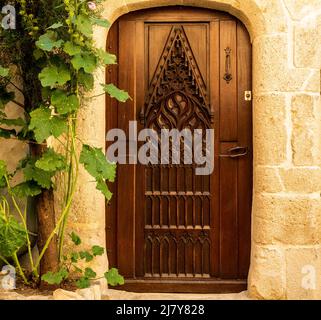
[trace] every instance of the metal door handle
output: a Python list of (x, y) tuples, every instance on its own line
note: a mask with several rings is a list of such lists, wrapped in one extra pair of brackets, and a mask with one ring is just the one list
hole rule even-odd
[(248, 147), (243, 147), (237, 146), (232, 148), (227, 151), (230, 154), (225, 154), (219, 156), (222, 158), (237, 158), (242, 157), (247, 155), (249, 151)]

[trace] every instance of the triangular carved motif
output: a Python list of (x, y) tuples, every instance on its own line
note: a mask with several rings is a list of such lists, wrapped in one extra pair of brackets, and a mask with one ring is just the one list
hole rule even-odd
[(209, 104), (206, 85), (201, 74), (184, 30), (183, 26), (174, 26), (171, 31), (162, 56), (150, 85), (148, 96), (145, 106), (145, 110), (141, 116), (145, 119), (145, 123), (146, 127), (158, 130), (165, 128), (182, 130), (187, 128), (192, 129), (209, 129), (212, 115)]

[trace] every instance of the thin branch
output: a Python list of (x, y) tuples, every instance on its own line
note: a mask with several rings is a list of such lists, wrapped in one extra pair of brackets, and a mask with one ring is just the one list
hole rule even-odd
[(24, 109), (25, 107), (23, 104), (15, 100), (11, 100), (11, 102), (15, 103), (15, 104)]
[(8, 82), (14, 87), (25, 96), (25, 92), (17, 86), (11, 81)]

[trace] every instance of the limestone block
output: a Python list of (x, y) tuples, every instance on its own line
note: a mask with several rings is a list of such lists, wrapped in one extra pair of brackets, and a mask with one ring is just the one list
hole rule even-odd
[[(321, 12), (321, 8), (320, 9), (320, 16), (316, 19), (307, 19), (306, 22), (302, 22), (296, 25), (294, 34), (295, 44), (294, 56), (295, 58), (295, 63), (296, 67), (309, 68), (307, 67), (319, 69), (321, 68)], [(321, 1), (319, 5), (321, 6)]]
[(312, 13), (318, 14), (321, 10), (321, 2), (318, 0), (284, 0), (284, 2), (293, 20), (301, 20), (305, 18)]
[(320, 121), (320, 112), (315, 111), (316, 105), (316, 98), (312, 96), (302, 94), (304, 95), (296, 95), (292, 97), (291, 115), (293, 124), (292, 135), (292, 141), (293, 161), (295, 165), (311, 166), (320, 164), (320, 152), (319, 147), (321, 138)]
[(267, 245), (272, 244), (285, 244), (290, 245), (294, 244), (309, 245), (321, 242), (320, 234), (321, 220), (321, 203), (320, 199), (312, 199), (295, 196), (261, 195), (256, 195), (254, 198), (253, 208), (254, 212), (253, 217), (253, 239), (255, 243)]
[(61, 289), (58, 289), (53, 292), (53, 300), (86, 300), (83, 296), (78, 293)]
[(286, 113), (285, 109), (286, 105), (286, 100), (284, 95), (268, 95), (256, 96), (254, 100), (254, 106), (253, 115), (254, 119), (259, 119), (259, 121), (254, 121), (254, 128), (253, 137), (256, 148), (254, 150), (254, 157), (256, 165), (278, 165), (286, 161), (287, 157), (286, 153), (287, 137), (287, 131), (285, 122), (286, 120)]
[(319, 92), (319, 84), (313, 82), (309, 83), (309, 87), (305, 86), (307, 85), (306, 81), (310, 79), (311, 75), (311, 69), (295, 68), (291, 59), (294, 59), (289, 54), (289, 46), (293, 45), (289, 41), (287, 34), (278, 34), (274, 35), (269, 35), (260, 37), (255, 40), (253, 44), (253, 65), (254, 71), (253, 75), (254, 81), (254, 90), (255, 94), (266, 92), (276, 91), (287, 92), (300, 91), (304, 88), (309, 91)]
[(293, 169), (284, 169), (280, 168), (279, 173), (283, 183), (285, 190), (289, 192), (315, 193), (320, 193), (321, 189), (321, 168), (314, 168), (308, 169), (298, 167)]
[(83, 297), (86, 300), (101, 300), (101, 293), (99, 284), (94, 286), (89, 287), (91, 288), (81, 289), (76, 290), (76, 293)]
[(277, 247), (267, 247), (255, 245), (252, 248), (251, 264), (248, 289), (251, 298), (275, 300), (284, 299), (285, 297), (285, 260), (283, 250)]
[(285, 253), (286, 257), (286, 262), (287, 268), (286, 273), (287, 277), (286, 288), (286, 296), (288, 300), (294, 299), (298, 300), (309, 299), (321, 299), (321, 247), (316, 246), (307, 248), (307, 247), (299, 247), (288, 248)]
[(282, 181), (279, 174), (279, 169), (277, 168), (273, 168), (261, 166), (258, 166), (254, 168), (254, 180), (255, 192), (258, 193), (262, 192), (275, 193), (283, 191), (284, 188), (282, 184)]

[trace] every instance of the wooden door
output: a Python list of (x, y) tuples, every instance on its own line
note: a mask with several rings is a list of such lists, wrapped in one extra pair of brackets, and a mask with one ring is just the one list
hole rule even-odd
[(151, 292), (231, 292), (245, 289), (250, 257), (250, 233), (252, 194), (252, 114), (251, 91), (251, 45), (249, 35), (243, 24), (228, 14), (207, 10), (182, 7), (173, 7), (135, 12), (122, 17), (113, 25), (108, 37), (107, 50), (118, 55), (119, 65), (107, 69), (107, 83), (113, 82), (130, 93), (133, 99), (124, 105), (107, 98), (107, 130), (114, 128), (123, 129), (129, 138), (129, 121), (138, 120), (138, 131), (144, 128), (163, 129), (215, 129), (215, 167), (212, 175), (198, 177), (195, 173), (195, 165), (152, 165), (130, 164), (118, 166), (117, 181), (111, 186), (114, 196), (106, 211), (107, 248), (111, 266), (118, 267), (126, 279), (126, 285), (122, 289)]

